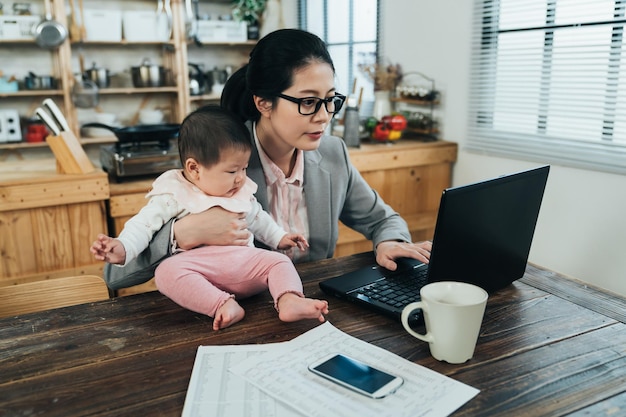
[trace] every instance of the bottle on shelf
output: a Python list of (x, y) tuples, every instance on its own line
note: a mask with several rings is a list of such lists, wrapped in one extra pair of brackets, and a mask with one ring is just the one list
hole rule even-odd
[(347, 100), (347, 105), (345, 110), (344, 125), (344, 135), (343, 137), (348, 147), (360, 147), (359, 123), (359, 111), (356, 97), (350, 95)]

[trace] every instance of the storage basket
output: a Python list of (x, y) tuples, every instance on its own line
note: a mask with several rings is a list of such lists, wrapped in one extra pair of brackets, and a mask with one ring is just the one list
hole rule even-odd
[(3, 15), (0, 15), (0, 40), (30, 40), (34, 39), (34, 29), (41, 20), (39, 16), (4, 15)]
[(247, 41), (247, 27), (246, 22), (230, 21), (201, 20), (197, 22), (197, 38), (202, 43), (231, 42), (243, 42)]
[(122, 12), (117, 10), (96, 10), (84, 9), (84, 23), (86, 30), (86, 40), (93, 41), (118, 42), (122, 40)]

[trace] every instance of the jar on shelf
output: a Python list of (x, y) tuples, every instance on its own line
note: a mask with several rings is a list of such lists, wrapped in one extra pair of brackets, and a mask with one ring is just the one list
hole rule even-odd
[(390, 99), (391, 92), (387, 90), (379, 90), (374, 92), (374, 104), (372, 114), (372, 116), (381, 121), (384, 116), (391, 115), (392, 111), (392, 107)]

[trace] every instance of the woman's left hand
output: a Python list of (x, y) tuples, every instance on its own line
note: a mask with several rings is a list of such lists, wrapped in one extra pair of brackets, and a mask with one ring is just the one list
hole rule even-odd
[(396, 270), (397, 266), (395, 259), (404, 257), (416, 259), (427, 264), (429, 262), (430, 254), (432, 247), (432, 242), (428, 241), (413, 243), (390, 241), (385, 241), (378, 244), (376, 248), (376, 260), (379, 265), (390, 270)]

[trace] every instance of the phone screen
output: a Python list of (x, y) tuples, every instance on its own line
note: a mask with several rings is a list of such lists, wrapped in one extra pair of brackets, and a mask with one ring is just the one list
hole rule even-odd
[(330, 377), (330, 379), (342, 382), (347, 385), (356, 389), (372, 395), (380, 390), (388, 384), (399, 378), (365, 364), (361, 362), (343, 355), (338, 354), (325, 361), (310, 368), (313, 372)]

